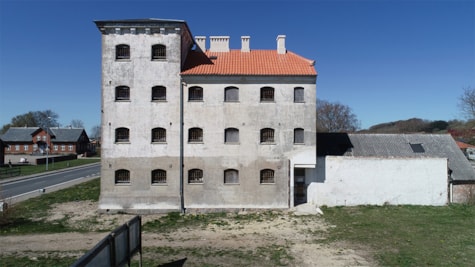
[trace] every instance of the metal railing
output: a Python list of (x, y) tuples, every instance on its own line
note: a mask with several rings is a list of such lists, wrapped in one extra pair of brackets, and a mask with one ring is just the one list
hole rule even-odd
[(132, 257), (139, 252), (140, 256), (139, 261), (139, 266), (142, 266), (141, 216), (136, 216), (125, 224), (117, 228), (102, 240), (92, 249), (85, 254), (74, 263), (70, 267), (97, 266), (123, 266), (125, 265), (130, 266)]
[(16, 176), (20, 176), (21, 174), (21, 168), (18, 166), (14, 166), (16, 167), (4, 167), (0, 168), (0, 178), (6, 178)]

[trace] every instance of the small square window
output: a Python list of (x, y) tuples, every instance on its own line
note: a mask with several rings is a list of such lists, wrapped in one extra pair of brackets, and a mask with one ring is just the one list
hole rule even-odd
[(416, 153), (425, 153), (425, 150), (423, 146), (421, 145), (423, 144), (418, 143), (411, 144), (413, 143), (411, 143), (410, 145), (413, 152)]

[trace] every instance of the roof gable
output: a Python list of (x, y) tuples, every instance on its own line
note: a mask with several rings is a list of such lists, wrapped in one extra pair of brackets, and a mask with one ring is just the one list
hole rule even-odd
[(1, 137), (1, 139), (5, 142), (32, 142), (33, 137), (37, 132), (42, 130), (41, 128), (37, 127), (10, 127)]
[(55, 137), (52, 141), (53, 143), (58, 142), (76, 142), (80, 140), (81, 135), (85, 134), (85, 132), (83, 128), (50, 128)]

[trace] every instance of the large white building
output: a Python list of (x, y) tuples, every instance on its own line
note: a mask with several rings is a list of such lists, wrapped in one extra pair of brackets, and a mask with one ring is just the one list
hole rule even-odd
[(285, 46), (285, 36), (279, 35), (273, 50), (253, 50), (250, 36), (241, 36), (241, 49), (229, 49), (229, 36), (193, 37), (186, 21), (155, 19), (95, 21), (102, 35), (102, 157), (100, 211), (121, 211), (141, 213), (191, 209), (231, 209), (288, 208), (307, 200), (307, 177), (314, 177), (316, 172), (316, 73), (313, 61), (288, 51)]

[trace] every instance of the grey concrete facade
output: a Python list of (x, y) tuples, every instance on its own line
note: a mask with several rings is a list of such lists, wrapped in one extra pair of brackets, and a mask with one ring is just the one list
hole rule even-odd
[[(97, 25), (102, 34), (102, 148), (101, 191), (99, 211), (122, 211), (138, 213), (163, 212), (184, 209), (250, 209), (287, 208), (293, 205), (293, 174), (295, 166), (301, 164), (314, 169), (316, 162), (316, 76), (253, 76), (181, 75), (184, 62), (194, 43), (187, 25), (184, 21), (157, 20), (126, 20), (122, 21), (96, 21)], [(265, 85), (275, 89), (275, 100), (266, 104), (260, 101), (259, 89)], [(157, 44), (166, 45), (166, 60), (151, 60), (151, 47)], [(224, 88), (231, 86), (239, 88), (239, 101), (224, 102)], [(166, 101), (152, 101), (151, 91), (154, 86), (166, 87)], [(126, 43), (130, 48), (130, 59), (116, 60), (116, 46)], [(264, 144), (260, 143), (260, 131), (264, 128), (274, 129), (274, 142)], [(151, 130), (158, 127), (166, 130), (166, 142), (152, 142)], [(117, 101), (115, 91), (117, 86), (127, 86), (131, 89), (129, 99)], [(189, 101), (188, 92), (195, 85), (203, 89), (203, 98), (199, 101)], [(166, 183), (152, 183), (151, 172), (158, 169), (166, 172)], [(260, 171), (267, 169), (274, 171), (274, 183), (260, 183)], [(188, 183), (188, 172), (193, 169), (202, 170), (202, 181), (198, 183)], [(201, 128), (202, 140), (198, 142), (188, 142), (190, 128)], [(228, 127), (239, 131), (237, 142), (225, 142), (225, 131)], [(127, 128), (129, 132), (128, 141), (116, 142), (116, 132), (117, 128)], [(116, 174), (117, 170), (128, 170), (130, 180), (126, 183), (117, 183)], [(226, 170), (238, 171), (238, 180), (231, 183), (225, 183), (224, 174)], [(297, 103), (293, 100), (295, 87), (304, 88), (304, 101)], [(304, 143), (294, 143), (294, 132), (296, 128), (304, 130)]]

